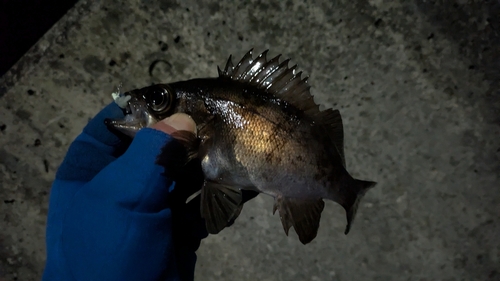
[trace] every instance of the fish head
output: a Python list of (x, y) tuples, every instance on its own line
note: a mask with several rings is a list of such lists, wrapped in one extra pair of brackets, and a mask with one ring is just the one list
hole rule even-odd
[(158, 84), (139, 89), (135, 89), (124, 93), (113, 93), (113, 97), (115, 101), (122, 109), (125, 115), (123, 119), (106, 119), (105, 123), (110, 129), (115, 130), (130, 137), (134, 137), (139, 130), (146, 127), (150, 127), (159, 121), (173, 114), (175, 110), (175, 106), (177, 98), (175, 91), (168, 84)]

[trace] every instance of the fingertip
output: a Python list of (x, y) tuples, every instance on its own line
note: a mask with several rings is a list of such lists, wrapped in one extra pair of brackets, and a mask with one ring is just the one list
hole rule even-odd
[(196, 136), (197, 132), (196, 124), (190, 116), (184, 113), (176, 113), (171, 116), (159, 122), (152, 126), (153, 128), (164, 132), (168, 134), (171, 134), (176, 131), (186, 131), (193, 132)]

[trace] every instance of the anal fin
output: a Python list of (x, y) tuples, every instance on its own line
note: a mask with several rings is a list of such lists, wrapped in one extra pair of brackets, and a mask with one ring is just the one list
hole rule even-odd
[(288, 235), (289, 229), (293, 226), (302, 244), (306, 244), (312, 241), (316, 236), (318, 231), (321, 215), (324, 208), (324, 203), (322, 199), (305, 199), (295, 198), (279, 197), (275, 199), (275, 203), (273, 213), (277, 210), (279, 211), (283, 227), (286, 234)]
[(242, 198), (242, 191), (238, 188), (206, 180), (202, 189), (201, 198), (201, 213), (206, 222), (206, 226), (209, 233), (213, 234), (217, 234), (239, 215), (241, 210)]

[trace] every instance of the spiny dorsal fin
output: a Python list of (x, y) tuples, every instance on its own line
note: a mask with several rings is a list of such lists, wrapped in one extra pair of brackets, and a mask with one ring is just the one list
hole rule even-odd
[(236, 66), (233, 66), (232, 59), (230, 55), (223, 72), (218, 67), (219, 76), (244, 83), (250, 84), (287, 102), (292, 105), (317, 122), (325, 126), (329, 131), (330, 136), (336, 147), (345, 167), (344, 151), (343, 144), (343, 128), (341, 116), (338, 110), (328, 109), (324, 111), (320, 111), (310, 92), (310, 87), (307, 82), (308, 77), (301, 78), (302, 72), (296, 72), (297, 65), (288, 68), (289, 59), (279, 62), (280, 55), (268, 60), (266, 57), (268, 49), (254, 59), (252, 56), (253, 48), (240, 60)]
[(288, 68), (289, 59), (279, 63), (280, 55), (268, 60), (266, 57), (268, 50), (265, 51), (256, 58), (252, 57), (253, 48), (234, 66), (230, 56), (223, 72), (218, 67), (219, 77), (224, 77), (236, 81), (252, 85), (285, 101), (313, 118), (320, 113), (319, 108), (315, 103), (312, 96), (309, 91), (310, 87), (307, 82), (307, 77), (301, 78), (302, 72), (296, 72), (297, 65)]

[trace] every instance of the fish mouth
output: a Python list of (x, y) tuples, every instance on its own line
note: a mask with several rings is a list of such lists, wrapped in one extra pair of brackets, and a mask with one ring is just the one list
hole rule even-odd
[(121, 133), (132, 138), (134, 137), (139, 130), (146, 127), (150, 127), (159, 121), (150, 111), (146, 102), (138, 97), (132, 90), (131, 92), (121, 93), (120, 94), (112, 93), (116, 104), (124, 111), (124, 117), (120, 119), (112, 119), (108, 118), (104, 120), (105, 125), (110, 129)]

